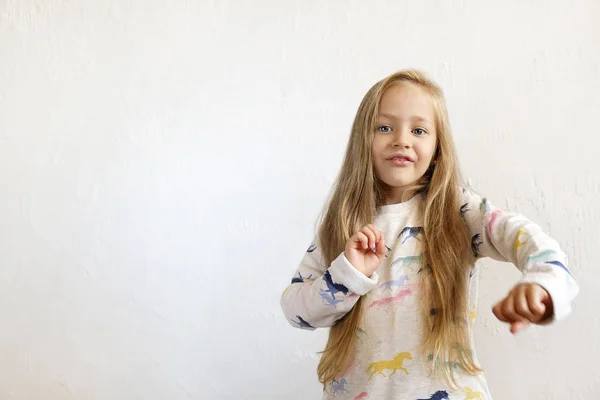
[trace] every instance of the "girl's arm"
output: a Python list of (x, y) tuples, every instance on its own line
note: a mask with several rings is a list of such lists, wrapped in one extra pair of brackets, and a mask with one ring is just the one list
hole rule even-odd
[(291, 325), (302, 329), (314, 330), (318, 327), (331, 327), (347, 313), (351, 310), (361, 295), (365, 294), (377, 284), (378, 277), (376, 272), (369, 278), (352, 266), (346, 258), (343, 252), (327, 267), (323, 262), (320, 248), (313, 243), (319, 243), (316, 239), (308, 249), (295, 273), (290, 285), (284, 291), (281, 298), (281, 306), (286, 318)]
[(463, 193), (463, 200), (460, 212), (470, 228), (472, 241), (471, 249), (475, 258), (488, 257), (498, 260), (510, 262), (517, 266), (523, 274), (519, 284), (527, 283), (539, 285), (547, 291), (552, 300), (554, 320), (559, 320), (571, 313), (571, 302), (578, 293), (579, 288), (568, 268), (566, 255), (555, 240), (542, 231), (540, 227), (520, 214), (504, 211), (494, 206), (487, 200), (465, 189)]

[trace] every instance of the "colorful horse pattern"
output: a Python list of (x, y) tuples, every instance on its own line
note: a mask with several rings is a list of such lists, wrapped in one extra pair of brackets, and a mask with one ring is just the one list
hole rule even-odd
[(419, 400), (449, 400), (450, 398), (448, 392), (444, 390), (439, 390), (441, 391), (437, 391), (429, 397), (424, 399), (416, 399)]
[(414, 256), (409, 256), (399, 257), (394, 260), (391, 264), (391, 268), (398, 266), (401, 268), (404, 267), (408, 267), (415, 263), (419, 264), (421, 260), (421, 255), (418, 255)]
[(336, 307), (336, 305), (343, 302), (343, 299), (337, 299), (329, 292), (325, 290), (321, 289), (319, 289), (319, 293), (325, 304), (327, 304), (333, 307)]
[(398, 304), (407, 296), (413, 293), (412, 289), (403, 289), (397, 293), (393, 296), (373, 301), (368, 305), (367, 309), (370, 309), (374, 307), (380, 307), (389, 305), (394, 304)]
[(329, 271), (326, 271), (323, 277), (328, 289), (325, 291), (330, 293), (333, 299), (335, 299), (335, 294), (340, 292), (344, 294), (344, 295), (348, 294), (348, 288), (344, 285), (340, 283), (333, 282), (333, 280)]
[(484, 394), (481, 392), (475, 391), (468, 387), (464, 387), (464, 390), (466, 394), (465, 400), (470, 400), (468, 399), (475, 400), (484, 400)]
[[(420, 272), (431, 267), (422, 265), (421, 244), (424, 240), (424, 228), (418, 224), (401, 227), (397, 230), (396, 242), (391, 248), (386, 244), (387, 251), (386, 258), (394, 253), (394, 258), (382, 261), (379, 271), (379, 282), (364, 296), (367, 301), (362, 303), (370, 317), (390, 318), (397, 312), (409, 312), (418, 302), (405, 300), (416, 294), (420, 287), (418, 283), (432, 275)], [(485, 256), (481, 250), (500, 245), (496, 241), (492, 246), (488, 242), (495, 232), (499, 232), (499, 237), (506, 236), (503, 251), (526, 261), (528, 266), (540, 266), (535, 272), (543, 272), (553, 267), (571, 276), (560, 249), (549, 249), (527, 254), (537, 243), (530, 230), (520, 221), (521, 226), (506, 226), (508, 220), (501, 210), (494, 208), (486, 198), (478, 202), (462, 202), (458, 211), (461, 218), (469, 225), (471, 233), (470, 251), (475, 258)], [(411, 373), (422, 374), (419, 369), (420, 361), (413, 360), (412, 351), (394, 352), (390, 358), (383, 357), (367, 364), (365, 360), (352, 365), (365, 365), (367, 370), (352, 368), (352, 372), (330, 382), (327, 386), (327, 392), (335, 398), (362, 400), (382, 397), (376, 386), (389, 382), (410, 379)], [(320, 318), (313, 323), (303, 315), (308, 306), (302, 305), (289, 319), (300, 328), (313, 329), (317, 326), (331, 326), (339, 322), (350, 308), (359, 296), (353, 295), (345, 283), (336, 281), (326, 268), (321, 276), (323, 282), (315, 287), (316, 292), (311, 298), (318, 298), (323, 309), (338, 310), (327, 324)], [(425, 393), (414, 393), (414, 400), (456, 400), (461, 399), (484, 400), (486, 388), (471, 386), (456, 392), (442, 389)], [(396, 342), (372, 342), (373, 329), (378, 328), (368, 325), (357, 328), (356, 333), (359, 345), (395, 347)], [(299, 269), (292, 279), (292, 284), (311, 284), (318, 277), (313, 269)], [(466, 320), (473, 324), (476, 317), (476, 309), (470, 300)], [(317, 246), (313, 243), (307, 249), (307, 257), (316, 257)], [(449, 366), (458, 372), (462, 367), (454, 360)], [(433, 308), (429, 311), (430, 318), (436, 318), (439, 309)], [(473, 276), (476, 268), (472, 268), (468, 276)], [(404, 323), (404, 319), (395, 314), (399, 322)], [(505, 232), (515, 232), (510, 239)], [(305, 315), (316, 315), (312, 312)], [(465, 194), (473, 194), (464, 190)]]
[(371, 372), (371, 373), (368, 379), (371, 380), (375, 374), (379, 374), (386, 378), (384, 371), (387, 370), (392, 370), (391, 374), (386, 377), (390, 378), (395, 374), (397, 370), (401, 370), (408, 375), (409, 373), (408, 369), (403, 366), (404, 361), (413, 359), (411, 354), (408, 352), (401, 352), (396, 355), (392, 360), (383, 360), (374, 362), (369, 365), (367, 369), (367, 373)]
[(334, 379), (330, 384), (331, 388), (331, 389), (334, 394), (344, 393), (349, 393), (349, 392), (346, 388), (347, 383), (348, 385), (347, 379), (343, 378), (340, 381)]
[(404, 244), (408, 239), (413, 238), (420, 240), (420, 236), (424, 235), (424, 231), (422, 227), (405, 227), (401, 232), (398, 238), (402, 239), (401, 245), (402, 244)]
[(474, 257), (480, 257), (481, 255), (480, 251), (480, 247), (483, 243), (483, 241), (481, 237), (481, 234), (477, 233), (472, 237), (471, 244), (471, 249)]
[(464, 203), (460, 208), (460, 214), (463, 219), (465, 218), (465, 214), (470, 211), (469, 204), (470, 203)]
[(382, 291), (391, 290), (392, 292), (394, 288), (398, 288), (404, 285), (404, 284), (408, 279), (408, 275), (401, 275), (400, 277), (385, 282), (378, 286), (378, 289)]
[(311, 274), (307, 277), (306, 278), (302, 277), (302, 276), (300, 272), (297, 272), (298, 276), (299, 277), (296, 277), (292, 278), (291, 283), (303, 283), (305, 279), (310, 279), (312, 276), (312, 274)]
[(526, 236), (527, 233), (526, 232), (524, 229), (520, 229), (517, 234), (517, 236), (515, 240), (514, 249), (515, 254), (516, 254), (518, 250), (522, 245), (527, 243), (527, 240), (521, 240), (521, 237)]
[(314, 327), (309, 323), (302, 318), (301, 316), (297, 315), (296, 314), (297, 321), (292, 320), (292, 322), (293, 322), (299, 325), (299, 327), (306, 328), (310, 328), (314, 329), (316, 327)]

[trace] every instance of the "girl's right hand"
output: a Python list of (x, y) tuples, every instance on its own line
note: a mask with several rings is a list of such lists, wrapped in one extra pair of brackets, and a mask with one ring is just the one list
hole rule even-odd
[(370, 278), (377, 269), (387, 253), (383, 234), (371, 224), (369, 224), (353, 235), (347, 242), (345, 246), (345, 255), (348, 260), (355, 268), (366, 276)]

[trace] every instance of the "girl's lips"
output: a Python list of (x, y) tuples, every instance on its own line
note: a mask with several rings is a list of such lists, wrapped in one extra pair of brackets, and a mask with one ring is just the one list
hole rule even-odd
[(389, 160), (393, 166), (406, 166), (413, 163), (413, 162), (405, 158), (395, 157), (394, 157), (390, 159)]
[(387, 160), (391, 162), (393, 165), (398, 166), (405, 166), (410, 164), (414, 162), (412, 158), (406, 155), (401, 154), (397, 154), (388, 158)]

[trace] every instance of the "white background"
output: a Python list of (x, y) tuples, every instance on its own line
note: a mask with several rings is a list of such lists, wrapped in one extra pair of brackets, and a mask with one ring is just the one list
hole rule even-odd
[(533, 328), (515, 338), (491, 315), (491, 305), (506, 293), (519, 276), (513, 265), (484, 262), (477, 328), (478, 350), (496, 400), (599, 399), (600, 324), (598, 282), (600, 197), (598, 115), (600, 104), (600, 2), (589, 1), (366, 1), (0, 0), (0, 396), (1, 400), (268, 399), (320, 399), (321, 389), (316, 379), (317, 352), (322, 350), (327, 331), (304, 332), (287, 325), (278, 301), (311, 240), (318, 215), (339, 168), (354, 114), (364, 93), (376, 81), (397, 70), (414, 66), (429, 73), (445, 90), (463, 171), (477, 189), (501, 207), (519, 211), (538, 223), (564, 246), (581, 289), (573, 315), (553, 327)]

